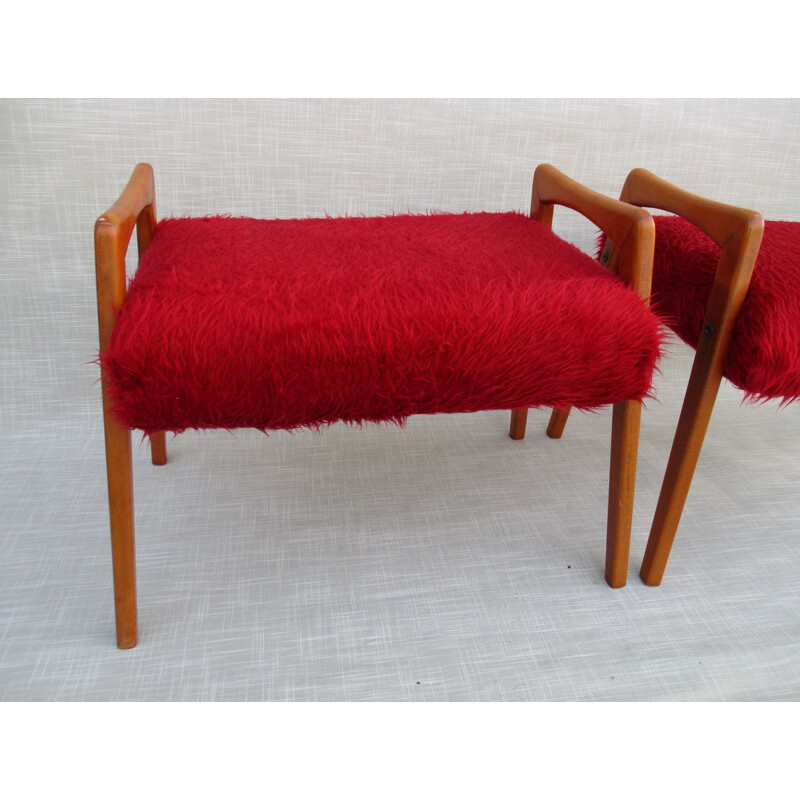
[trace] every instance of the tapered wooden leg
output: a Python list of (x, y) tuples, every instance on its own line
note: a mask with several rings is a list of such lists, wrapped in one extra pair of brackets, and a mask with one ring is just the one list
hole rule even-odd
[(119, 425), (104, 407), (105, 436), (114, 587), (117, 642), (119, 648), (126, 649), (135, 647), (137, 643), (137, 622), (132, 464), (130, 431)]
[(571, 410), (569, 408), (562, 410), (554, 409), (551, 414), (550, 420), (548, 425), (547, 432), (548, 437), (556, 439), (561, 438)]
[[(119, 310), (125, 301), (127, 288), (126, 255), (131, 236), (135, 227), (140, 261), (152, 239), (156, 228), (155, 192), (152, 166), (145, 164), (138, 164), (122, 195), (107, 212), (97, 219), (94, 229), (99, 344), (101, 358), (107, 351)], [(134, 648), (137, 643), (137, 620), (131, 434), (112, 417), (103, 374), (103, 406), (116, 620), (117, 644), (122, 649)]]
[(509, 434), (512, 439), (518, 440), (523, 439), (525, 435), (528, 412), (527, 408), (512, 409), (511, 416), (510, 432)]
[(721, 381), (723, 352), (708, 353), (699, 348), (697, 353), (687, 389), (654, 517), (640, 573), (641, 579), (648, 585), (655, 586), (660, 585), (692, 481)]
[(619, 588), (626, 585), (633, 510), (641, 410), (641, 404), (633, 400), (614, 404), (612, 419), (612, 435), (607, 535), (605, 579), (612, 588)]
[(153, 465), (165, 465), (167, 462), (166, 436), (164, 431), (158, 431), (150, 434), (151, 460)]

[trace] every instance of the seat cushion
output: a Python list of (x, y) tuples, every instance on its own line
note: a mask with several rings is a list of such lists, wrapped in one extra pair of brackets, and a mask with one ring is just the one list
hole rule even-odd
[(246, 427), (284, 429), (343, 421), (400, 421), (411, 414), (474, 411), (532, 406), (589, 408), (648, 395), (661, 337), (659, 323), (633, 291), (590, 258), (529, 217), (515, 212), (282, 220), (213, 217), (162, 220), (131, 284), (103, 361), (113, 408), (124, 425), (146, 431)]
[[(779, 399), (786, 403), (800, 397), (800, 222), (767, 221), (761, 246), (749, 290), (736, 322), (724, 370), (725, 376), (752, 400)], [(656, 252), (654, 265), (653, 306), (680, 338), (693, 347), (697, 345), (721, 249), (705, 234), (692, 224), (679, 217), (656, 215)]]

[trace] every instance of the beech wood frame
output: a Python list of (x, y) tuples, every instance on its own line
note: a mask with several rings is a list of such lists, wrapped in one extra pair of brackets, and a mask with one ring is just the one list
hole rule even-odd
[[(564, 205), (584, 215), (618, 244), (613, 263), (621, 277), (633, 286), (645, 301), (649, 298), (655, 233), (652, 219), (646, 210), (627, 205), (586, 188), (549, 165), (540, 165), (534, 173), (531, 216), (550, 228), (554, 205)], [(118, 201), (94, 224), (100, 352), (105, 354), (118, 311), (125, 299), (127, 284), (125, 258), (132, 234), (136, 228), (139, 259), (143, 256), (154, 234), (156, 223), (154, 175), (150, 164), (138, 164)], [(108, 484), (117, 643), (123, 650), (137, 645), (137, 626), (133, 484), (130, 431), (119, 424), (111, 412), (103, 374), (103, 410)], [(615, 404), (613, 413), (605, 580), (614, 588), (626, 583), (641, 407), (640, 403), (632, 401)], [(150, 435), (152, 464), (163, 465), (168, 461), (164, 431)], [(512, 411), (511, 438), (524, 438), (527, 408)], [(548, 434), (553, 435), (552, 419)], [(553, 420), (559, 419), (558, 412), (554, 412)]]
[[(612, 257), (610, 267), (620, 278), (633, 287), (646, 304), (650, 302), (655, 234), (654, 221), (645, 210), (613, 199), (589, 189), (564, 175), (550, 165), (542, 165), (535, 171), (532, 195), (531, 216), (549, 227), (552, 227), (553, 205), (562, 205), (582, 214), (619, 245)], [(605, 581), (613, 588), (623, 588), (627, 580), (641, 412), (641, 402), (626, 401), (613, 405), (605, 570)], [(512, 409), (510, 431), (511, 439), (524, 439), (528, 408)], [(569, 409), (554, 409), (546, 433), (552, 438), (560, 438), (569, 414)]]
[[(122, 194), (112, 207), (96, 220), (94, 232), (100, 353), (105, 354), (116, 320), (116, 314), (126, 298), (127, 282), (125, 258), (132, 234), (136, 228), (139, 259), (149, 245), (156, 228), (155, 192), (153, 171), (149, 164), (138, 164)], [(102, 375), (102, 397), (109, 501), (117, 644), (120, 649), (134, 648), (137, 643), (137, 622), (131, 432), (120, 424), (112, 414), (105, 384), (106, 377)]]
[[(721, 252), (699, 336), (692, 368), (640, 571), (640, 577), (646, 585), (659, 586), (662, 580), (694, 475), (721, 381), (735, 321), (747, 293), (763, 235), (764, 221), (759, 212), (710, 200), (680, 188), (644, 169), (638, 168), (629, 173), (620, 196), (621, 201), (638, 207), (657, 208), (683, 217), (707, 234), (720, 248)], [(609, 235), (600, 260), (614, 272), (615, 266), (615, 239)], [(548, 435), (561, 436), (569, 410), (553, 413)]]
[(677, 187), (643, 169), (635, 169), (628, 175), (621, 194), (621, 201), (638, 206), (661, 209), (685, 218), (706, 233), (722, 249), (696, 347), (696, 353), (654, 516), (640, 573), (645, 585), (660, 586), (690, 488), (721, 381), (735, 321), (747, 294), (764, 231), (764, 220), (758, 212), (710, 200)]

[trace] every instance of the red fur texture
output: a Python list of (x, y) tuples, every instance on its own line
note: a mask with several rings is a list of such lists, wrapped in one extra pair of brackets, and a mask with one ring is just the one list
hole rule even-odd
[(517, 212), (287, 220), (261, 220), (217, 217), (163, 220), (132, 281), (103, 361), (113, 408), (124, 425), (144, 431), (252, 427), (264, 430), (324, 425), (331, 422), (398, 421), (412, 414), (544, 406), (590, 408), (648, 395), (661, 340), (660, 324), (630, 288), (539, 223)]
[[(736, 322), (724, 370), (725, 377), (745, 392), (749, 401), (773, 399), (789, 402), (800, 398), (800, 222), (767, 221), (761, 246), (748, 293)], [(697, 345), (720, 253), (716, 244), (694, 225), (679, 217), (656, 215), (656, 252), (654, 265), (653, 296), (654, 306), (679, 337), (693, 348)]]

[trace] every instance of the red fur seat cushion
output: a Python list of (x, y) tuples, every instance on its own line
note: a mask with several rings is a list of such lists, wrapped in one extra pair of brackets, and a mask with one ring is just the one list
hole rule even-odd
[[(725, 376), (753, 400), (779, 398), (786, 402), (800, 398), (800, 222), (767, 221), (761, 246), (748, 293), (737, 319), (724, 371)], [(679, 337), (694, 348), (697, 344), (720, 254), (720, 248), (694, 225), (679, 217), (661, 215), (655, 217), (657, 235), (653, 285), (653, 305)]]
[(647, 396), (662, 334), (656, 319), (630, 288), (537, 222), (517, 212), (291, 220), (231, 218), (167, 219), (161, 222), (132, 282), (103, 361), (114, 411), (126, 426), (147, 431), (246, 427), (282, 429), (344, 421), (401, 420), (411, 414), (472, 411), (530, 406), (587, 408)]

